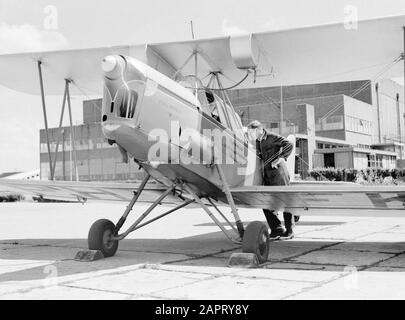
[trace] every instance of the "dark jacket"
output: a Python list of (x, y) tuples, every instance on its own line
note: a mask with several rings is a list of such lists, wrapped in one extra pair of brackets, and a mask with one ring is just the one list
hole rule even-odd
[(293, 145), (285, 138), (281, 136), (271, 132), (265, 129), (265, 134), (262, 140), (257, 142), (257, 151), (258, 155), (263, 161), (264, 164), (266, 161), (271, 160), (264, 166), (263, 171), (264, 185), (288, 185), (290, 180), (288, 170), (286, 164), (282, 162), (277, 168), (272, 168), (271, 163), (279, 158), (283, 158), (286, 160), (290, 155), (293, 149)]

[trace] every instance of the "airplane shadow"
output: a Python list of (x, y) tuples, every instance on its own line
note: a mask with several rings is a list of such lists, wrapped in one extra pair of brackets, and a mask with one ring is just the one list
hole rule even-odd
[[(44, 266), (51, 264), (57, 268), (58, 276), (66, 276), (76, 274), (83, 274), (96, 271), (108, 270), (140, 264), (162, 264), (188, 266), (219, 267), (225, 267), (231, 254), (240, 251), (240, 247), (227, 240), (220, 231), (177, 239), (126, 239), (121, 242), (117, 254), (113, 257), (91, 262), (79, 262), (74, 260), (75, 253), (81, 249), (87, 249), (87, 239), (34, 239), (0, 241), (0, 244), (7, 247), (0, 250), (0, 266), (2, 260), (12, 261), (18, 267), (20, 259), (31, 262), (44, 262), (42, 265), (4, 273), (0, 273), (0, 282), (7, 281), (17, 281), (45, 279), (47, 275), (44, 270)], [(386, 255), (389, 251), (393, 257), (396, 248), (403, 248), (396, 251), (401, 252), (405, 246), (405, 242), (394, 243), (370, 242), (352, 242), (348, 241), (344, 243), (345, 249), (333, 247), (338, 244), (339, 240), (321, 240), (311, 241), (297, 238), (292, 241), (278, 241), (271, 244), (270, 258), (268, 267), (280, 265), (281, 269), (301, 269), (310, 266), (309, 270), (316, 268), (327, 271), (336, 270), (342, 271), (346, 265), (359, 265), (362, 261), (362, 254), (367, 261), (381, 261), (381, 255)], [(405, 271), (405, 268), (383, 269), (375, 271)], [(342, 252), (346, 252), (344, 262), (339, 261)], [(316, 254), (311, 262), (311, 255)], [(321, 250), (327, 248), (326, 252)], [(299, 259), (305, 256), (304, 260)]]
[[(333, 226), (342, 225), (346, 223), (346, 222), (326, 221), (301, 221), (301, 220), (295, 224), (305, 226)], [(212, 226), (216, 226), (216, 224), (214, 223), (209, 223), (211, 222), (207, 223), (203, 223), (194, 225), (195, 226), (206, 226), (204, 227)], [(221, 225), (224, 226), (228, 226), (228, 224), (224, 222), (222, 222)]]

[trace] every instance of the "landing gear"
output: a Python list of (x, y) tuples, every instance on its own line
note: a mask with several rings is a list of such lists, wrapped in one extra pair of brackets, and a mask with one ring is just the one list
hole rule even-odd
[[(208, 215), (223, 232), (230, 241), (242, 246), (243, 252), (252, 253), (256, 254), (259, 262), (263, 263), (267, 260), (269, 252), (269, 233), (266, 225), (260, 222), (254, 222), (250, 223), (245, 232), (243, 224), (240, 218), (229, 187), (221, 168), (217, 165), (218, 172), (223, 184), (223, 190), (226, 196), (235, 220), (232, 224), (212, 200), (208, 197), (204, 198), (193, 189), (192, 186), (181, 180), (177, 180), (160, 195), (136, 220), (126, 231), (119, 233), (127, 218), (145, 187), (150, 176), (148, 175), (141, 183), (123, 214), (116, 225), (111, 221), (104, 219), (99, 220), (94, 223), (90, 229), (88, 236), (88, 241), (89, 249), (94, 250), (99, 250), (103, 253), (104, 257), (109, 257), (114, 256), (118, 248), (119, 241), (125, 239), (130, 233), (147, 225), (192, 203), (197, 203)], [(145, 218), (170, 194), (176, 195), (183, 201), (178, 206), (144, 222)], [(225, 222), (232, 230), (226, 229), (222, 222), (214, 215), (215, 211), (222, 217)], [(181, 190), (185, 190), (191, 198), (181, 196)]]
[(141, 223), (151, 212), (157, 205), (161, 204), (162, 200), (171, 193), (176, 193), (176, 184), (172, 185), (157, 198), (144, 213), (142, 213), (130, 227), (126, 231), (119, 235), (119, 231), (125, 222), (128, 216), (144, 188), (150, 176), (148, 175), (142, 182), (138, 189), (131, 200), (124, 213), (116, 225), (112, 222), (106, 219), (97, 220), (90, 228), (88, 236), (88, 245), (90, 250), (99, 250), (103, 253), (104, 257), (109, 257), (114, 256), (118, 248), (119, 241), (127, 237), (128, 234), (161, 218), (181, 208), (182, 208), (195, 201), (194, 199), (187, 199), (181, 198), (184, 202), (174, 208), (167, 211), (145, 222)]
[(267, 226), (263, 223), (258, 221), (250, 222), (244, 233), (244, 236), (242, 242), (242, 251), (246, 253), (253, 253), (257, 256), (259, 263), (263, 263), (267, 261), (269, 253), (269, 249), (270, 245), (269, 235)]
[(114, 256), (118, 248), (118, 240), (114, 240), (115, 224), (109, 220), (105, 219), (100, 219), (93, 223), (89, 231), (88, 238), (88, 245), (90, 250), (99, 250), (103, 253), (104, 257), (109, 257)]

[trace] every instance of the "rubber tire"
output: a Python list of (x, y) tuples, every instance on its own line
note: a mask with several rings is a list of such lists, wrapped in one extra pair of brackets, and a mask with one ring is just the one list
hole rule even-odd
[(300, 219), (300, 216), (295, 215), (294, 218), (295, 223), (298, 223)]
[(104, 242), (104, 236), (105, 232), (109, 231), (113, 234), (115, 227), (114, 223), (109, 220), (105, 219), (100, 219), (93, 223), (89, 231), (88, 236), (88, 246), (90, 250), (99, 250), (103, 253), (104, 257), (109, 257), (114, 256), (118, 248), (119, 243), (117, 240), (111, 241), (111, 244), (109, 245)]
[[(246, 253), (253, 253), (257, 256), (259, 263), (265, 263), (268, 259), (270, 242), (269, 237), (268, 229), (267, 225), (259, 221), (255, 221), (248, 224), (247, 228), (245, 229), (244, 236), (242, 242), (242, 251)], [(261, 237), (265, 237), (265, 241), (259, 241), (264, 239)]]

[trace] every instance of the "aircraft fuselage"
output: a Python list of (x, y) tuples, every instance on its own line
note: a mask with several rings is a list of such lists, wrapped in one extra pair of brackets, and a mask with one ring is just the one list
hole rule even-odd
[[(103, 66), (105, 78), (102, 119), (103, 134), (110, 140), (115, 142), (128, 153), (147, 171), (156, 179), (166, 185), (180, 179), (192, 186), (200, 193), (222, 198), (222, 183), (214, 165), (220, 165), (225, 174), (228, 185), (232, 187), (255, 185), (261, 184), (260, 164), (253, 147), (249, 143), (242, 132), (236, 132), (207, 113), (203, 111), (204, 107), (190, 89), (183, 86), (136, 59), (120, 56), (109, 56), (104, 59)], [(225, 109), (223, 102), (216, 97), (217, 106)]]

